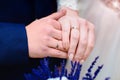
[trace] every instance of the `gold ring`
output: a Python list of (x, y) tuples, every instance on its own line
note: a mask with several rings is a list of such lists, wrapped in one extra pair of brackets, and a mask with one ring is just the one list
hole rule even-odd
[(79, 28), (78, 27), (72, 26), (71, 29), (75, 29), (79, 30)]

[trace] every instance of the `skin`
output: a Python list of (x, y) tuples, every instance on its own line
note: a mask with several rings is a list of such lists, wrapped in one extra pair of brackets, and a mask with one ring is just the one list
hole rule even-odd
[[(26, 30), (28, 38), (29, 56), (29, 57), (34, 58), (38, 58), (51, 57), (64, 58), (68, 58), (69, 56), (69, 59), (74, 61), (81, 62), (81, 63), (85, 61), (87, 59), (91, 52), (94, 46), (95, 39), (94, 32), (94, 25), (88, 21), (79, 17), (78, 12), (74, 10), (67, 8), (63, 7), (65, 8), (60, 9), (62, 10), (58, 12), (43, 18), (38, 20), (36, 20), (27, 26), (26, 25)], [(58, 43), (58, 47), (56, 50), (56, 46)], [(67, 51), (68, 53), (65, 52)]]
[[(88, 21), (79, 17), (78, 12), (69, 8), (64, 7), (61, 9), (65, 9), (67, 11), (66, 14), (67, 15), (65, 15), (59, 19), (60, 24), (61, 22), (62, 30), (62, 34), (63, 46), (66, 50), (67, 52), (68, 50), (68, 55), (69, 59), (74, 61), (81, 62), (81, 63), (85, 61), (87, 59), (91, 52), (94, 46), (95, 38), (94, 29), (94, 25)], [(74, 27), (76, 28), (73, 28)]]
[[(57, 21), (58, 19), (66, 14), (66, 11), (65, 10), (61, 10), (61, 11), (54, 13), (48, 16), (34, 21), (30, 24), (27, 27), (26, 25), (26, 29), (28, 40), (29, 56), (29, 57), (34, 58), (40, 58), (49, 57), (47, 56), (52, 57), (63, 58), (67, 58), (67, 54), (64, 50), (63, 46), (62, 45), (62, 32), (60, 27), (61, 27), (59, 22)], [(56, 44), (60, 45), (59, 46), (56, 50)]]

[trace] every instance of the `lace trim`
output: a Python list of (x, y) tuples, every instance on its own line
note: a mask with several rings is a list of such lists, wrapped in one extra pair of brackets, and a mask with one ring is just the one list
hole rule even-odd
[(67, 7), (73, 9), (74, 10), (78, 10), (78, 1), (80, 0), (57, 0), (58, 6), (58, 10), (63, 7)]

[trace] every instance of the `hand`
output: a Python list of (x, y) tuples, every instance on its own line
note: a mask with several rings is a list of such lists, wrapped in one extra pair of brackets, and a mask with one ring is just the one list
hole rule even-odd
[[(79, 20), (80, 26), (79, 24), (80, 27), (78, 31), (80, 31), (79, 34), (79, 40), (77, 45), (75, 46), (77, 47), (75, 52), (77, 53), (74, 53), (74, 57), (73, 60), (78, 62), (83, 63), (88, 57), (92, 51), (94, 47), (95, 39), (95, 34), (94, 25), (86, 20), (81, 18), (79, 18)], [(70, 51), (71, 53), (74, 48), (70, 48), (69, 51), (69, 55), (70, 53)], [(74, 31), (72, 34), (71, 32), (71, 36), (73, 33), (73, 35), (77, 35), (76, 34)], [(75, 40), (73, 37), (73, 45)], [(73, 32), (71, 31), (75, 29), (75, 28), (70, 31)]]
[[(77, 11), (72, 10), (68, 8), (64, 7), (65, 10), (67, 11), (65, 16), (61, 17), (59, 20), (59, 21), (61, 24), (62, 29), (62, 33), (63, 45), (64, 49), (66, 49), (66, 52), (68, 50), (70, 45), (69, 46), (70, 43), (70, 39), (69, 41), (70, 35), (71, 31), (70, 33), (71, 29), (72, 26), (78, 27), (79, 25), (78, 20), (77, 20), (79, 17)], [(73, 37), (72, 34), (71, 37)], [(79, 33), (78, 32), (78, 34), (79, 34)], [(78, 40), (78, 39), (77, 38), (77, 40)], [(77, 41), (76, 42), (77, 44)]]
[(83, 62), (88, 57), (92, 50), (94, 45), (94, 25), (91, 23), (79, 17), (78, 12), (70, 9), (69, 8), (65, 8), (67, 12), (66, 15), (60, 18), (59, 21), (61, 24), (62, 28), (62, 32), (63, 46), (67, 51), (68, 49), (68, 55), (70, 60), (73, 60), (78, 62), (81, 61)]
[(67, 53), (62, 50), (64, 50), (62, 44), (62, 35), (61, 31), (60, 24), (57, 20), (61, 17), (65, 15), (66, 11), (65, 10), (61, 10), (61, 11), (54, 13), (48, 16), (38, 20), (36, 20), (27, 26), (26, 25), (26, 30), (28, 39), (29, 55), (29, 57), (34, 58), (40, 58), (49, 57), (47, 56), (52, 57), (63, 58), (67, 58)]

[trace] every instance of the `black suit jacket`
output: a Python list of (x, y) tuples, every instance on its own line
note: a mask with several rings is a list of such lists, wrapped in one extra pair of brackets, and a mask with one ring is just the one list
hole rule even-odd
[(38, 60), (34, 59), (29, 59), (28, 56), (28, 48), (27, 37), (25, 29), (26, 24), (27, 25), (36, 19), (38, 19), (46, 16), (56, 11), (56, 0), (0, 0), (0, 80), (24, 80), (24, 73), (32, 71), (31, 70), (31, 68), (36, 67), (38, 63), (39, 59)]

